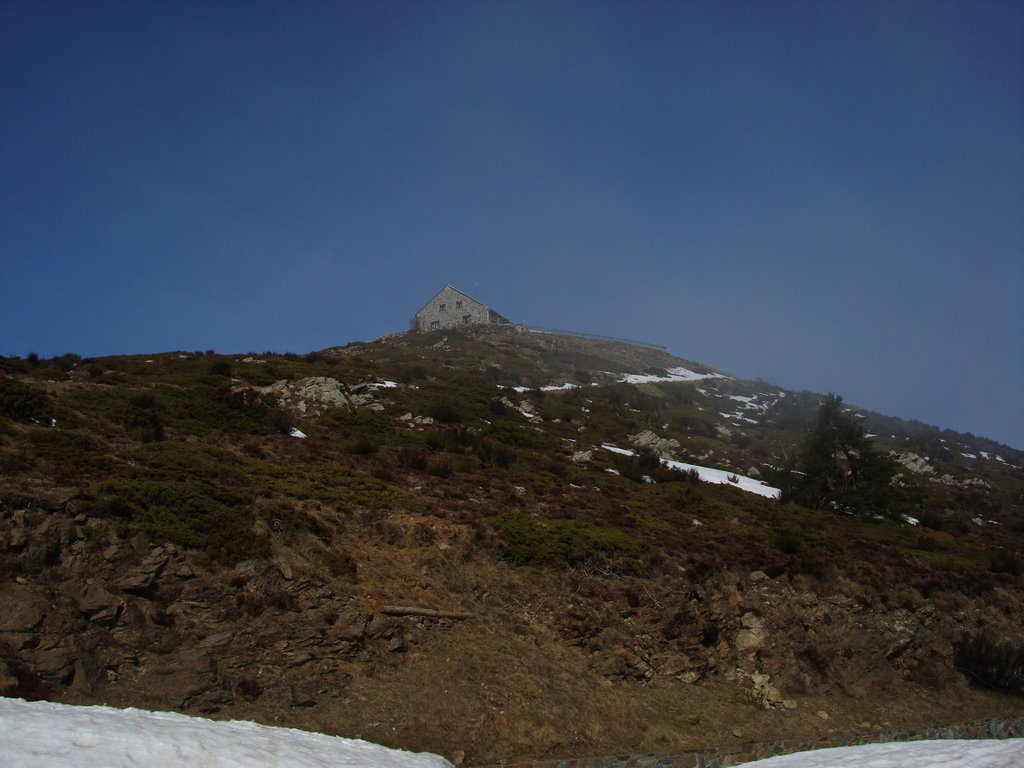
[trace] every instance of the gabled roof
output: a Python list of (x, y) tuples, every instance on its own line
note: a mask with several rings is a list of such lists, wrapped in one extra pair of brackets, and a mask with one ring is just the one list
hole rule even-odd
[(430, 305), (445, 289), (450, 289), (461, 295), (465, 298), (470, 300), (487, 308), (495, 315), (504, 320), (506, 319), (489, 307), (490, 306), (483, 302), (478, 301), (464, 292), (456, 288), (449, 283), (446, 284), (414, 314), (417, 315)]

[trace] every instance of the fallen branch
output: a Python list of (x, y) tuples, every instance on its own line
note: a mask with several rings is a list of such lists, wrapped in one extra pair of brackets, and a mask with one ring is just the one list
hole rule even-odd
[(421, 616), (425, 617), (438, 618), (462, 620), (472, 618), (474, 614), (466, 612), (439, 610), (409, 606), (384, 606), (382, 611), (385, 615), (394, 616)]

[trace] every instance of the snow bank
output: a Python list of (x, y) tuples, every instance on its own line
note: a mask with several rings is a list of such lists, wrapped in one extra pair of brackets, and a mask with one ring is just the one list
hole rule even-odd
[(1000, 740), (943, 740), (872, 744), (850, 747), (823, 749), (781, 756), (745, 763), (743, 768), (943, 768), (949, 766), (960, 768), (1009, 768), (1013, 766), (1024, 766), (1024, 738)]
[(621, 382), (637, 384), (664, 382), (686, 382), (717, 378), (729, 378), (721, 374), (714, 373), (702, 374), (691, 371), (683, 367), (668, 368), (665, 375), (626, 374), (620, 377)]
[[(781, 490), (750, 477), (739, 475), (729, 471), (665, 459), (661, 459), (662, 464), (670, 468), (685, 471), (695, 470), (702, 481), (719, 484), (727, 484), (745, 491), (771, 498), (776, 499), (781, 495)], [(620, 448), (611, 444), (605, 443), (601, 447), (605, 450), (622, 455), (632, 456), (636, 455), (634, 451)]]
[(158, 768), (369, 768), (451, 768), (451, 764), (440, 756), (392, 750), (372, 743), (286, 728), (269, 727), (250, 722), (219, 722), (172, 713), (93, 706), (83, 707), (0, 698), (0, 765), (9, 768), (132, 768), (142, 765)]
[(538, 387), (518, 386), (511, 387), (516, 393), (526, 393), (535, 390), (546, 392), (564, 391), (581, 388), (579, 387), (581, 386), (573, 383), (567, 383), (560, 385), (546, 385)]

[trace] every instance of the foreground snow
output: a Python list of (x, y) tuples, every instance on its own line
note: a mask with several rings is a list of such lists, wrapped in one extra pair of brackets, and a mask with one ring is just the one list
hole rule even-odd
[(83, 707), (0, 698), (0, 767), (19, 768), (133, 768), (141, 765), (163, 768), (451, 768), (451, 763), (436, 755), (402, 752), (367, 742), (284, 728), (269, 727), (249, 722), (220, 722), (173, 713), (91, 706)]
[[(249, 722), (220, 722), (172, 713), (92, 706), (84, 707), (0, 698), (0, 766), (7, 768), (131, 768), (141, 765), (165, 768), (450, 768), (452, 764), (437, 755), (402, 752), (367, 742), (284, 728), (268, 727)], [(1024, 767), (1024, 738), (1000, 740), (942, 740), (876, 744), (802, 752), (743, 764), (747, 768), (998, 768)]]
[(1011, 768), (1024, 766), (1024, 738), (1000, 740), (943, 740), (888, 743), (816, 750), (775, 757), (743, 764), (744, 768), (943, 768), (949, 766), (960, 768)]

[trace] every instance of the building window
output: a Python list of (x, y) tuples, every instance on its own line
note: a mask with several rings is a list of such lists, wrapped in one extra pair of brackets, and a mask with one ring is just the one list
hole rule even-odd
[(442, 303), (440, 304), (439, 305), (439, 311), (441, 312), (445, 312), (446, 310), (446, 304)]
[(463, 323), (468, 325), (471, 321), (471, 315), (466, 314), (468, 315), (463, 315)]
[(462, 308), (463, 304), (462, 300), (457, 300), (456, 303), (456, 308), (458, 309)]
[(430, 328), (431, 330), (435, 330), (439, 329), (440, 325), (439, 321), (434, 320), (430, 324)]

